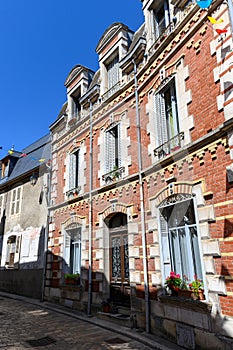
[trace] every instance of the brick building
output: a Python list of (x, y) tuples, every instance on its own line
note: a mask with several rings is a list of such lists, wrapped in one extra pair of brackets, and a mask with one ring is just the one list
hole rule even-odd
[[(103, 302), (110, 301), (114, 308), (121, 306), (130, 308), (132, 324), (157, 334), (163, 334), (187, 348), (226, 349), (232, 336), (233, 298), (233, 215), (233, 167), (232, 158), (233, 130), (232, 37), (227, 4), (217, 0), (206, 9), (202, 9), (195, 3), (180, 0), (164, 1), (142, 0), (142, 8), (145, 18), (143, 25), (134, 33), (123, 23), (114, 23), (105, 31), (95, 48), (99, 58), (99, 69), (95, 72), (79, 64), (71, 70), (65, 82), (67, 101), (63, 106), (58, 117), (50, 127), (52, 135), (52, 173), (50, 218), (45, 298), (92, 313), (102, 309)], [(177, 296), (171, 296), (164, 283), (172, 270), (178, 273), (190, 283), (195, 275), (204, 282), (205, 301), (191, 300)], [(81, 275), (76, 286), (67, 286), (64, 276), (67, 272)]]

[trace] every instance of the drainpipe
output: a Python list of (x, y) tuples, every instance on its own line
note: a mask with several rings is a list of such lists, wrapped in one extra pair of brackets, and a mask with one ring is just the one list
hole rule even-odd
[(139, 179), (140, 201), (141, 224), (142, 228), (142, 237), (143, 259), (144, 281), (145, 299), (146, 321), (146, 332), (149, 333), (150, 331), (150, 317), (149, 296), (148, 279), (147, 256), (146, 238), (145, 219), (144, 196), (143, 182), (142, 177), (142, 165), (141, 142), (141, 133), (140, 124), (139, 105), (138, 92), (137, 71), (137, 67), (134, 59), (132, 62), (134, 66), (134, 80), (135, 90), (136, 112), (136, 121), (137, 133), (138, 153), (138, 157)]
[(228, 5), (229, 13), (231, 28), (232, 40), (233, 38), (233, 7), (232, 0), (228, 0)]
[(88, 299), (87, 316), (91, 316), (92, 293), (92, 192), (93, 172), (93, 153), (92, 132), (92, 104), (90, 100), (89, 99), (90, 111), (90, 151), (89, 155), (90, 165), (89, 172), (90, 170), (89, 177), (89, 228), (89, 233), (88, 237), (89, 241), (89, 252), (88, 257), (89, 261), (88, 280)]
[[(48, 175), (46, 184), (43, 183), (43, 190), (45, 194), (45, 197), (47, 208), (48, 213), (47, 214), (46, 224), (44, 236), (44, 243), (43, 262), (43, 268), (42, 287), (41, 297), (40, 301), (43, 302), (44, 300), (46, 281), (47, 264), (48, 246), (49, 227), (50, 211), (50, 207), (49, 209), (51, 198), (51, 169), (52, 165), (46, 165), (47, 169), (47, 173), (44, 173), (43, 176), (43, 182), (45, 174), (47, 174)], [(51, 138), (50, 141), (51, 143)]]

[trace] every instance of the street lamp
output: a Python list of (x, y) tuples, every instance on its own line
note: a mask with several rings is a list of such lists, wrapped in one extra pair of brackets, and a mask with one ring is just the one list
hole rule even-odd
[(36, 177), (35, 173), (33, 173), (30, 178), (30, 183), (32, 186), (36, 186), (35, 185), (37, 181), (37, 175)]

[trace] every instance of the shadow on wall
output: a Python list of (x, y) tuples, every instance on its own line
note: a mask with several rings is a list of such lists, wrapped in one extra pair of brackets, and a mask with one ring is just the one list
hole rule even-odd
[[(229, 298), (225, 296), (216, 296), (212, 303), (204, 301), (189, 299), (185, 297), (168, 295), (163, 288), (150, 287), (149, 300), (151, 329), (151, 333), (165, 338), (181, 346), (186, 349), (221, 350), (233, 350), (233, 341), (232, 334), (233, 320), (220, 314), (217, 305), (218, 298)], [(130, 327), (145, 330), (146, 321), (145, 308), (145, 296), (144, 287), (136, 284), (132, 284), (126, 288), (116, 283), (109, 284), (104, 273), (96, 271), (92, 273), (92, 291), (91, 295), (92, 315), (101, 312), (110, 313), (110, 319), (113, 320), (113, 314), (118, 314), (123, 306), (129, 308), (130, 322)], [(67, 285), (63, 275), (59, 275), (58, 268), (63, 265), (64, 268), (65, 261), (60, 257), (48, 252), (48, 263), (52, 267), (53, 271), (46, 283), (52, 288), (45, 287), (45, 299), (87, 313), (88, 307), (88, 270), (83, 268), (81, 274), (81, 279), (77, 284)]]

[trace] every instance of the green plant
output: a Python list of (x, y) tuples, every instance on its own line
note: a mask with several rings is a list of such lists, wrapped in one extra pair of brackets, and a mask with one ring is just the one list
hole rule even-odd
[(184, 290), (188, 290), (189, 288), (188, 284), (188, 280), (187, 276), (184, 275), (182, 279), (181, 280), (180, 289)]
[(78, 280), (80, 276), (78, 273), (74, 274), (70, 273), (65, 273), (64, 276), (65, 279), (70, 280)]
[(204, 285), (202, 280), (197, 278), (196, 274), (195, 276), (194, 274), (194, 279), (189, 285), (190, 289), (198, 296), (198, 292), (199, 290), (203, 290), (204, 289)]
[(170, 290), (174, 290), (176, 291), (180, 288), (182, 281), (180, 275), (175, 273), (176, 272), (171, 271), (170, 274), (171, 275), (166, 278), (165, 284)]
[(113, 179), (118, 179), (120, 177), (120, 173), (118, 167), (116, 166), (114, 166), (113, 169), (112, 175), (111, 173)]

